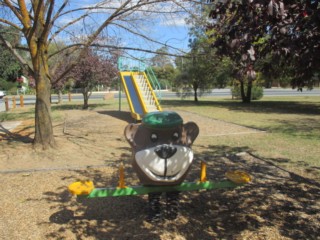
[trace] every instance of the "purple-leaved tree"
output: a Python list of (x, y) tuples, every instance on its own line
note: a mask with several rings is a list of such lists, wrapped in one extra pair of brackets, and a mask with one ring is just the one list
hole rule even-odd
[[(304, 86), (310, 82), (314, 74), (319, 71), (320, 63), (320, 7), (319, 0), (227, 0), (223, 1), (213, 0), (208, 0), (208, 13), (210, 20), (206, 25), (207, 34), (211, 39), (212, 47), (217, 49), (218, 54), (230, 57), (236, 65), (235, 77), (241, 82), (242, 96), (243, 102), (250, 102), (252, 82), (255, 80), (256, 59), (261, 59), (271, 55), (274, 59), (273, 64), (278, 64), (277, 59), (283, 60), (284, 67), (289, 65), (293, 67), (293, 79), (292, 86), (300, 88)], [(246, 93), (244, 90), (247, 84)]]
[(87, 49), (86, 52), (70, 73), (70, 77), (74, 80), (74, 85), (76, 88), (80, 88), (84, 98), (83, 110), (88, 108), (88, 101), (93, 89), (99, 85), (110, 85), (112, 79), (116, 77), (117, 73), (116, 56), (101, 56), (96, 53), (91, 49)]

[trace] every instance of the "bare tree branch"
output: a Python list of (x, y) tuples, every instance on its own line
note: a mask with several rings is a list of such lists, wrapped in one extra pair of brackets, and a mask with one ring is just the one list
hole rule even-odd
[(12, 53), (15, 58), (19, 61), (28, 72), (32, 73), (33, 71), (32, 67), (26, 62), (12, 46), (8, 41), (4, 39), (4, 38), (0, 33), (0, 39), (8, 50)]
[[(19, 7), (21, 12), (21, 16), (22, 18), (21, 22), (27, 30), (28, 29), (30, 28), (31, 21), (29, 11), (27, 9), (26, 5), (25, 0), (18, 0)], [(39, 0), (41, 1), (43, 0)]]
[(48, 39), (48, 43), (51, 43), (57, 35), (70, 26), (83, 19), (88, 16), (86, 14), (81, 16), (80, 17), (75, 19), (67, 24), (63, 26), (53, 34), (51, 36), (49, 40)]
[(10, 9), (15, 15), (19, 20), (20, 21), (22, 22), (22, 17), (20, 13), (18, 11), (11, 3), (9, 0), (4, 0), (4, 2), (6, 5), (6, 6), (10, 8)]
[(57, 81), (58, 81), (71, 71), (74, 66), (75, 66), (77, 62), (82, 56), (86, 52), (86, 48), (91, 44), (106, 26), (110, 24), (113, 19), (117, 17), (120, 12), (132, 1), (128, 0), (127, 0), (112, 14), (108, 17), (102, 25), (89, 37), (86, 43), (84, 43), (85, 48), (81, 51), (76, 61), (73, 61), (70, 65), (65, 71), (65, 72), (60, 75), (57, 79)]
[(67, 3), (70, 1), (68, 0), (64, 0), (63, 4), (62, 4), (52, 19), (52, 22), (56, 22), (55, 21), (60, 15), (63, 10), (67, 5)]
[[(121, 50), (130, 50), (149, 53), (159, 54), (159, 52), (151, 50), (139, 48), (130, 47), (114, 46), (116, 45), (101, 44), (93, 43), (95, 44), (91, 44), (90, 47), (94, 47), (105, 48)], [(65, 47), (61, 49), (53, 54), (52, 54), (48, 57), (50, 58), (67, 50), (70, 49), (82, 47), (87, 47), (86, 44), (82, 43), (77, 43)], [(170, 53), (160, 53), (163, 55), (178, 57), (185, 57), (185, 53), (182, 55)], [(69, 52), (68, 55), (70, 54)]]
[(5, 19), (1, 18), (0, 17), (0, 22), (4, 23), (11, 26), (20, 31), (22, 31), (22, 29), (17, 25)]
[(133, 30), (126, 27), (122, 25), (116, 23), (112, 23), (112, 25), (115, 25), (126, 30), (127, 31), (144, 39), (150, 42), (151, 42), (164, 46), (168, 47), (172, 49), (177, 50), (185, 54), (186, 53), (182, 51), (182, 50), (175, 47), (169, 45), (165, 43), (157, 41), (147, 36), (137, 32), (133, 31)]
[(44, 28), (45, 30), (46, 28), (46, 34), (48, 34), (49, 33), (52, 26), (51, 19), (51, 17), (53, 12), (55, 1), (56, 0), (48, 0), (47, 4), (49, 4), (49, 8), (47, 13), (46, 22)]

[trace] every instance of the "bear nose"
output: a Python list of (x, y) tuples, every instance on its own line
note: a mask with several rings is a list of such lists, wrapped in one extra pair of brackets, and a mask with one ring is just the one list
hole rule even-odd
[(164, 145), (157, 146), (154, 151), (155, 151), (155, 152), (159, 157), (163, 159), (167, 159), (174, 155), (176, 153), (177, 149), (176, 147), (166, 144), (162, 144)]

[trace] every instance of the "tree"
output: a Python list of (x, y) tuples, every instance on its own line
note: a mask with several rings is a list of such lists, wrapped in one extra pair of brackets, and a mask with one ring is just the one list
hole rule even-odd
[(176, 81), (176, 85), (182, 88), (192, 88), (195, 102), (198, 102), (199, 89), (201, 94), (214, 86), (214, 82), (215, 78), (214, 73), (214, 69), (215, 61), (207, 61), (208, 58), (214, 59), (214, 51), (208, 51), (205, 48), (207, 45), (203, 43), (202, 39), (195, 38), (197, 39), (190, 40), (190, 45), (191, 51), (183, 58), (177, 58), (176, 61), (177, 65), (180, 70), (180, 73), (177, 77)]
[[(17, 77), (21, 76), (22, 69), (20, 64), (12, 55), (7, 49), (0, 45), (0, 89), (10, 90), (8, 89), (17, 83), (15, 83)], [(19, 33), (10, 27), (6, 27), (2, 25), (0, 25), (0, 31), (2, 35), (3, 33), (4, 38), (8, 41), (13, 45), (16, 45), (20, 43), (20, 38)]]
[(169, 50), (167, 46), (164, 46), (159, 49), (156, 50), (156, 54), (151, 59), (151, 64), (153, 67), (157, 67), (162, 68), (169, 65), (172, 65), (172, 62), (169, 56), (168, 57)]
[(281, 56), (286, 60), (286, 64), (294, 66), (295, 81), (291, 82), (294, 87), (305, 86), (319, 68), (320, 53), (319, 44), (320, 42), (319, 33), (320, 20), (319, 16), (320, 10), (318, 6), (318, 0), (295, 1), (291, 0), (262, 0), (234, 1), (228, 0), (226, 1), (208, 1), (210, 22), (206, 22), (205, 26), (208, 34), (212, 40), (212, 46), (218, 50), (220, 54), (230, 57), (237, 65), (237, 70), (235, 75), (240, 81), (242, 87), (246, 82), (248, 86), (247, 94), (242, 90), (243, 102), (250, 102), (250, 99), (252, 82), (255, 78), (255, 63), (256, 57), (260, 59), (270, 55)]
[[(127, 0), (123, 1), (99, 0), (94, 1), (91, 5), (86, 5), (80, 6), (68, 0), (33, 0), (29, 1), (25, 0), (0, 0), (0, 22), (6, 25), (13, 27), (21, 33), (27, 45), (25, 49), (28, 53), (31, 60), (31, 64), (16, 51), (17, 48), (11, 44), (0, 33), (0, 39), (6, 48), (16, 57), (35, 80), (36, 87), (35, 130), (34, 145), (46, 148), (55, 146), (55, 142), (52, 125), (50, 99), (50, 92), (52, 84), (52, 76), (58, 66), (64, 64), (64, 57), (53, 67), (49, 67), (48, 60), (56, 54), (49, 55), (48, 47), (60, 37), (69, 45), (67, 47), (59, 50), (60, 53), (68, 55), (70, 51), (81, 49), (77, 58), (68, 65), (60, 76), (55, 78), (58, 81), (66, 76), (76, 64), (85, 54), (88, 48), (93, 44), (97, 37), (102, 35), (115, 37), (117, 34), (112, 34), (118, 28), (144, 40), (152, 41), (149, 37), (147, 30), (144, 35), (140, 28), (134, 25), (134, 23), (141, 23), (140, 19), (147, 16), (149, 20), (152, 14), (160, 14), (165, 15), (174, 12), (179, 12), (172, 8), (166, 8), (167, 4), (175, 4), (175, 1), (161, 0), (141, 0), (137, 1)], [(71, 38), (79, 34), (83, 34), (87, 32), (91, 32), (82, 43), (73, 44)], [(115, 46), (105, 45), (105, 47), (112, 48), (118, 48), (122, 46)], [(158, 40), (154, 42), (159, 44)]]
[(154, 72), (158, 79), (161, 86), (161, 89), (166, 89), (170, 86), (171, 87), (174, 80), (177, 74), (177, 71), (172, 64), (169, 64), (162, 67), (154, 67), (152, 68)]
[[(68, 62), (72, 59), (73, 55), (72, 56), (72, 51), (68, 50), (68, 54), (64, 53), (59, 53), (60, 49), (63, 49), (67, 47), (67, 46), (64, 42), (60, 41), (55, 41), (55, 44), (51, 43), (48, 48), (48, 54), (53, 56), (52, 57), (48, 59), (49, 70), (50, 68), (51, 70), (51, 79), (52, 89), (58, 93), (58, 104), (61, 104), (63, 100), (63, 92), (67, 87), (71, 88), (72, 83), (73, 83), (71, 79), (68, 81), (70, 79), (66, 79), (66, 77), (60, 78), (61, 75), (65, 72), (68, 67)], [(59, 59), (64, 59), (64, 64), (58, 64), (62, 61)]]
[[(206, 33), (211, 40), (212, 46), (217, 50), (217, 54), (221, 56), (226, 56), (231, 59), (234, 64), (233, 75), (240, 83), (240, 90), (243, 103), (244, 102), (251, 102), (251, 94), (252, 84), (256, 77), (256, 74), (254, 68), (257, 48), (253, 43), (255, 40), (250, 31), (255, 27), (255, 24), (259, 24), (259, 20), (254, 17), (250, 11), (251, 9), (248, 7), (252, 1), (236, 1), (231, 3), (231, 1), (224, 2), (214, 3), (209, 7), (209, 16), (214, 20), (206, 25)], [(260, 34), (254, 37), (260, 37)], [(245, 16), (246, 12), (249, 16)]]
[(234, 63), (227, 57), (221, 57), (223, 58), (216, 57), (215, 64), (216, 62), (214, 69), (213, 68), (214, 74), (214, 86), (218, 88), (224, 88), (232, 83), (233, 79), (232, 72)]
[(258, 60), (256, 66), (259, 71), (262, 75), (263, 80), (264, 78), (264, 87), (269, 88), (273, 86), (282, 87), (286, 87), (290, 86), (291, 83), (294, 78), (294, 65), (286, 60), (286, 58), (282, 56), (274, 55), (271, 54), (267, 55), (263, 58)]
[(176, 76), (177, 72), (173, 65), (173, 61), (171, 59), (169, 55), (169, 51), (168, 47), (165, 46), (161, 48), (156, 50), (156, 54), (151, 58), (151, 62), (152, 68), (160, 83), (161, 87), (162, 88), (166, 88), (169, 84), (171, 87), (171, 84)]
[(80, 87), (84, 98), (84, 102), (83, 109), (88, 109), (88, 101), (93, 89), (99, 84), (110, 85), (111, 81), (117, 74), (116, 62), (116, 58), (112, 57), (104, 57), (100, 56), (92, 50), (88, 49), (86, 53), (83, 57), (70, 73), (70, 77), (72, 77), (75, 81), (75, 87)]

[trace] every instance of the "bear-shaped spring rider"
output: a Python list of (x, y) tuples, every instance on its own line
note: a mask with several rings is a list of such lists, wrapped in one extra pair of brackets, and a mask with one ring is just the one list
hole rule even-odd
[[(193, 153), (191, 146), (199, 133), (199, 129), (196, 123), (192, 122), (183, 123), (181, 116), (175, 112), (168, 111), (162, 112), (150, 112), (143, 117), (140, 124), (129, 124), (125, 129), (124, 134), (132, 149), (132, 165), (141, 183), (146, 186), (166, 186), (179, 185), (184, 181), (193, 161)], [(147, 220), (152, 221), (156, 221), (161, 220), (163, 216), (169, 219), (175, 219), (178, 213), (179, 199), (179, 192), (175, 191), (170, 191), (165, 193), (166, 201), (165, 209), (162, 209), (160, 202), (162, 192), (148, 193), (149, 210), (149, 215)]]

